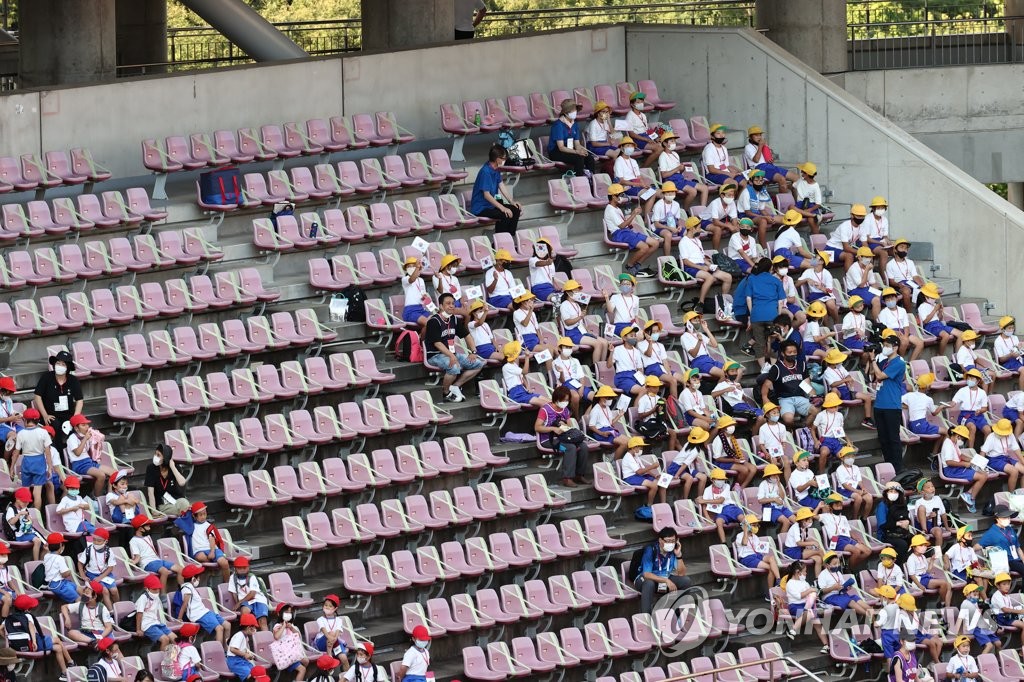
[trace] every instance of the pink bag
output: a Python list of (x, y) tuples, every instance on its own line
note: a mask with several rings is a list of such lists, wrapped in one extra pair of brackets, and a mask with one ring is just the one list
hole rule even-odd
[(297, 662), (301, 661), (304, 656), (300, 636), (295, 632), (289, 629), (281, 638), (272, 642), (269, 647), (274, 666), (279, 670), (284, 670)]

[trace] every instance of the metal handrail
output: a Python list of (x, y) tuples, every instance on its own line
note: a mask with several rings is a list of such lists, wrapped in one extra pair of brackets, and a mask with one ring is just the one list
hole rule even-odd
[(798, 669), (809, 678), (818, 682), (822, 682), (822, 678), (811, 672), (805, 667), (789, 657), (774, 656), (758, 660), (717, 667), (711, 670), (696, 672), (665, 678), (664, 682), (682, 682), (710, 675), (713, 682), (718, 682), (719, 674), (761, 665), (767, 666), (771, 678), (775, 679), (773, 668), (774, 663), (784, 663)]

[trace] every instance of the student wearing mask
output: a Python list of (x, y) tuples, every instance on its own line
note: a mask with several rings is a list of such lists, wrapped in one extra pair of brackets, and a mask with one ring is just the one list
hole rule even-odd
[(522, 210), (522, 205), (514, 200), (510, 189), (503, 181), (499, 168), (504, 165), (507, 159), (507, 151), (500, 145), (493, 145), (488, 152), (488, 161), (481, 168), (474, 182), (469, 209), (474, 215), (492, 219), (497, 221), (494, 228), (494, 233), (507, 233), (515, 235)]
[(612, 242), (626, 245), (630, 252), (624, 267), (625, 273), (637, 277), (653, 277), (654, 273), (648, 269), (641, 269), (641, 265), (653, 256), (656, 256), (661, 245), (661, 239), (648, 235), (641, 216), (642, 209), (639, 204), (633, 207), (627, 215), (625, 211), (630, 201), (627, 188), (621, 183), (617, 182), (608, 187), (608, 203), (604, 211), (603, 225), (608, 238)]
[(874, 417), (884, 458), (899, 472), (903, 469), (903, 448), (900, 438), (900, 429), (902, 425), (902, 397), (905, 392), (904, 383), (907, 365), (903, 358), (898, 355), (899, 337), (889, 329), (882, 333), (880, 356), (871, 361), (868, 370), (868, 376), (882, 383), (875, 395)]
[[(462, 387), (479, 374), (486, 363), (485, 359), (477, 355), (474, 337), (469, 332), (461, 318), (455, 315), (455, 299), (450, 293), (442, 293), (439, 299), (439, 310), (427, 320), (424, 341), (427, 363), (443, 372), (442, 391), (447, 401), (460, 402), (466, 400)], [(455, 343), (457, 338), (464, 338), (471, 352), (467, 354), (460, 351)]]
[(862, 245), (867, 246), (879, 260), (879, 270), (885, 273), (888, 259), (888, 251), (892, 246), (889, 236), (889, 223), (886, 215), (888, 206), (884, 196), (875, 196), (869, 206), (870, 211), (860, 227), (859, 236)]
[(533, 244), (533, 253), (528, 261), (529, 271), (530, 290), (540, 301), (547, 302), (557, 290), (553, 282), (555, 271), (554, 262), (555, 254), (551, 244), (547, 239), (539, 238)]
[[(1006, 369), (1017, 374), (1018, 380), (1018, 389), (1024, 392), (1024, 362), (1022, 358), (1024, 354), (1024, 348), (1015, 333), (1015, 319), (1011, 316), (1003, 316), (999, 321), (1000, 332), (993, 343), (993, 354), (997, 362)], [(1010, 420), (1015, 422), (1018, 416), (1013, 416)]]
[[(758, 472), (757, 466), (750, 461), (735, 436), (736, 420), (728, 414), (723, 414), (718, 417), (716, 424), (717, 433), (709, 444), (712, 463), (721, 469), (735, 472), (737, 483), (743, 488), (748, 487)], [(786, 529), (789, 523), (783, 523), (782, 531)], [(783, 518), (792, 515), (783, 513)]]
[(744, 150), (744, 161), (747, 168), (755, 169), (763, 175), (768, 181), (778, 184), (779, 194), (786, 194), (790, 192), (789, 183), (798, 181), (799, 176), (796, 170), (788, 169), (774, 164), (774, 151), (769, 147), (765, 138), (765, 131), (759, 126), (755, 125), (747, 129), (748, 138)]
[(646, 107), (646, 95), (642, 92), (636, 91), (630, 94), (630, 110), (623, 119), (629, 127), (629, 132), (638, 148), (651, 151), (652, 158), (661, 152), (661, 145), (655, 139), (650, 136), (648, 120), (644, 111)]
[(911, 361), (918, 359), (924, 349), (924, 341), (917, 334), (907, 311), (899, 306), (899, 295), (893, 287), (887, 287), (882, 290), (881, 296), (883, 305), (877, 318), (878, 322), (896, 333), (900, 340), (899, 352), (903, 354), (912, 347)]
[(709, 204), (707, 212), (707, 217), (701, 220), (700, 227), (712, 234), (712, 247), (717, 250), (720, 245), (723, 235), (728, 239), (739, 230), (739, 210), (736, 202), (737, 186), (734, 182), (728, 181), (719, 188), (718, 197)]
[(635, 581), (635, 588), (641, 592), (641, 613), (652, 613), (656, 595), (660, 593), (665, 593), (688, 589), (693, 582), (686, 575), (686, 567), (682, 557), (682, 551), (677, 532), (674, 528), (667, 526), (659, 531), (657, 541), (645, 548), (641, 558), (640, 574)]
[(250, 573), (250, 562), (248, 557), (240, 556), (233, 560), (233, 572), (228, 581), (228, 592), (233, 595), (242, 614), (252, 613), (258, 621), (261, 630), (268, 630), (269, 601), (260, 584), (258, 579)]
[(818, 590), (809, 583), (807, 577), (807, 566), (801, 561), (795, 561), (789, 566), (787, 575), (781, 582), (780, 586), (785, 590), (787, 611), (795, 619), (792, 626), (786, 626), (786, 634), (789, 639), (795, 640), (796, 634), (803, 631), (806, 623), (811, 622), (814, 633), (822, 644), (821, 653), (828, 653), (828, 641), (822, 629), (821, 624), (815, 613)]
[(970, 431), (966, 442), (968, 447), (972, 446), (979, 431), (985, 438), (992, 432), (986, 416), (989, 411), (989, 400), (987, 394), (982, 386), (984, 377), (978, 369), (971, 368), (965, 372), (966, 386), (961, 388), (953, 395), (952, 403), (960, 408), (958, 422)]
[(564, 437), (571, 431), (578, 431), (569, 408), (570, 400), (570, 390), (564, 386), (557, 386), (552, 393), (552, 400), (540, 408), (535, 424), (535, 432), (542, 435), (542, 440), (548, 441), (550, 447), (561, 453), (562, 463), (561, 467), (562, 475), (561, 484), (567, 487), (575, 487), (579, 484), (589, 484), (590, 480), (585, 477), (590, 468), (589, 453), (585, 440), (576, 443)]
[(515, 284), (515, 278), (508, 269), (513, 261), (511, 254), (506, 249), (498, 249), (494, 255), (494, 266), (486, 270), (484, 274), (484, 285), (487, 301), (501, 312), (511, 312), (513, 301), (511, 294), (512, 289)]
[(586, 128), (587, 149), (596, 156), (614, 160), (618, 155), (618, 140), (621, 139), (621, 134), (617, 133), (611, 120), (611, 108), (604, 100), (598, 101), (595, 105), (593, 118)]
[(943, 307), (941, 300), (941, 295), (937, 285), (932, 282), (928, 282), (919, 290), (917, 302), (917, 313), (921, 325), (926, 331), (939, 339), (938, 355), (945, 355), (948, 342), (952, 339), (958, 343), (963, 332), (948, 325), (944, 320)]
[(132, 519), (131, 523), (135, 532), (129, 543), (129, 553), (134, 564), (149, 573), (157, 575), (161, 582), (161, 591), (166, 591), (168, 578), (176, 573), (180, 585), (186, 581), (182, 575), (183, 567), (160, 559), (156, 551), (153, 538), (151, 536), (152, 524), (150, 519), (145, 515), (138, 515)]
[(798, 167), (801, 176), (794, 186), (794, 192), (796, 201), (795, 210), (805, 218), (809, 226), (811, 234), (816, 234), (820, 233), (819, 216), (825, 211), (821, 186), (816, 182), (817, 168), (815, 164), (808, 161)]
[(750, 175), (750, 182), (744, 190), (738, 193), (737, 200), (737, 210), (742, 219), (750, 220), (757, 229), (759, 243), (766, 244), (767, 233), (769, 226), (777, 226), (782, 224), (783, 216), (778, 214), (775, 210), (772, 198), (769, 192), (764, 172), (760, 170), (753, 170)]
[(609, 344), (607, 340), (595, 336), (587, 331), (585, 320), (588, 304), (582, 303), (582, 285), (574, 279), (570, 279), (565, 282), (562, 289), (563, 297), (558, 309), (559, 313), (558, 318), (564, 333), (575, 344), (591, 350), (594, 363), (600, 363), (605, 361), (608, 353)]
[(742, 218), (739, 222), (739, 231), (730, 237), (726, 250), (726, 254), (735, 261), (737, 265), (743, 273), (748, 273), (753, 268), (761, 254), (761, 248), (753, 235), (754, 223), (750, 218)]
[(356, 646), (355, 664), (350, 667), (343, 675), (341, 679), (347, 682), (389, 682), (389, 678), (383, 667), (374, 663), (372, 659), (375, 648), (372, 643), (363, 641)]
[(782, 218), (781, 224), (777, 229), (774, 241), (774, 249), (773, 254), (777, 256), (781, 255), (789, 261), (792, 266), (798, 269), (803, 266), (804, 261), (811, 258), (810, 252), (804, 247), (802, 239), (796, 229), (803, 217), (794, 209), (788, 209)]
[(431, 638), (427, 628), (423, 625), (415, 626), (411, 634), (412, 644), (404, 655), (396, 675), (395, 682), (428, 682), (428, 679), (433, 679), (433, 675), (427, 677), (430, 665), (430, 658), (429, 647)]
[(116, 469), (107, 465), (101, 465), (97, 460), (101, 453), (105, 437), (99, 431), (92, 428), (90, 420), (82, 414), (75, 414), (68, 420), (72, 429), (67, 438), (65, 449), (71, 470), (79, 476), (90, 476), (94, 478), (93, 496), (97, 498), (101, 495), (106, 484), (107, 478), (115, 473)]
[(322, 606), (322, 615), (317, 618), (316, 623), (318, 634), (314, 637), (313, 645), (316, 649), (335, 658), (343, 658), (348, 650), (349, 643), (342, 638), (343, 633), (342, 629), (344, 618), (337, 615), (337, 611), (340, 604), (340, 599), (337, 595), (329, 594), (324, 599)]
[[(723, 295), (730, 293), (732, 282), (732, 276), (721, 270), (712, 261), (705, 251), (700, 237), (701, 227), (699, 218), (692, 216), (685, 221), (685, 235), (679, 242), (679, 258), (685, 272), (699, 282), (701, 286), (694, 311), (701, 312), (705, 309), (705, 300), (711, 289), (716, 283), (720, 285)], [(715, 248), (719, 247), (716, 239)]]
[(872, 316), (877, 320), (881, 307), (881, 297), (872, 291), (880, 284), (874, 266), (874, 257), (870, 247), (862, 246), (856, 250), (856, 259), (849, 267), (846, 272), (845, 279), (846, 290), (849, 295), (858, 295), (872, 310)]
[(159, 578), (153, 574), (146, 576), (143, 582), (144, 591), (135, 602), (136, 614), (136, 625), (135, 636), (140, 639), (144, 636), (152, 643), (157, 645), (161, 651), (176, 640), (176, 635), (167, 627), (161, 591), (162, 586)]
[(850, 210), (850, 218), (842, 223), (834, 230), (830, 234), (824, 249), (829, 252), (833, 262), (839, 261), (845, 271), (852, 265), (856, 257), (856, 251), (859, 244), (859, 230), (867, 215), (867, 210), (865, 206), (860, 204), (854, 204)]
[(643, 353), (637, 348), (638, 340), (637, 334), (638, 328), (634, 326), (628, 325), (622, 328), (619, 334), (623, 341), (622, 345), (615, 347), (608, 361), (608, 366), (614, 368), (614, 385), (616, 389), (628, 395), (639, 396), (644, 392), (644, 385), (646, 378), (643, 371), (644, 365)]
[(835, 323), (839, 320), (838, 307), (835, 295), (836, 286), (834, 279), (827, 269), (830, 258), (826, 251), (822, 250), (811, 255), (808, 266), (800, 276), (797, 283), (807, 286), (807, 299), (809, 303), (820, 302), (826, 307), (828, 319)]
[[(692, 174), (691, 164), (682, 162), (678, 153), (676, 141), (678, 137), (673, 131), (666, 131), (661, 138), (663, 149), (662, 153), (658, 156), (658, 165), (660, 178), (663, 183), (670, 182), (683, 194), (682, 206), (684, 211), (688, 210), (693, 203), (695, 198), (700, 195), (700, 205), (707, 205), (708, 190), (707, 186), (695, 179), (691, 179), (686, 176), (688, 172)], [(662, 192), (668, 191), (663, 187)]]
[(463, 308), (463, 291), (457, 273), (460, 267), (461, 262), (459, 258), (451, 254), (445, 254), (442, 258), (438, 271), (433, 275), (432, 280), (435, 296), (439, 300), (441, 295), (447, 293), (453, 296), (457, 314), (461, 317), (467, 316), (467, 310)]
[(710, 126), (710, 140), (702, 152), (702, 161), (705, 167), (705, 176), (707, 180), (718, 185), (724, 185), (728, 180), (733, 180), (741, 187), (746, 187), (746, 179), (741, 169), (731, 165), (727, 145), (726, 128), (723, 124), (715, 123)]
[[(281, 601), (274, 610), (279, 621), (272, 627), (272, 633), (275, 641), (291, 642), (293, 650), (302, 650), (301, 632), (294, 622), (294, 607)], [(309, 658), (305, 656), (284, 668), (295, 673), (295, 681), (300, 682), (304, 679), (309, 662)]]
[(523, 405), (528, 405), (539, 408), (547, 404), (550, 400), (528, 390), (524, 383), (524, 377), (529, 371), (530, 353), (523, 353), (523, 347), (521, 341), (511, 341), (503, 345), (502, 352), (506, 361), (501, 367), (502, 380), (506, 395), (512, 400)]
[[(613, 180), (624, 187), (626, 196), (640, 201), (639, 195), (651, 186), (649, 179), (641, 174), (639, 164), (633, 157), (636, 152), (637, 141), (627, 136), (620, 141), (620, 154), (615, 160), (613, 167)], [(657, 197), (656, 192), (644, 201), (643, 215), (649, 215), (654, 202)]]
[(664, 182), (661, 187), (662, 199), (655, 202), (650, 219), (653, 227), (657, 232), (662, 241), (664, 256), (671, 256), (673, 241), (681, 238), (684, 231), (683, 211), (676, 202), (677, 186), (672, 180)]
[(580, 106), (570, 99), (565, 99), (559, 104), (560, 116), (551, 126), (547, 150), (547, 155), (551, 160), (568, 165), (575, 175), (591, 177), (595, 169), (594, 157), (583, 143), (577, 119), (577, 113)]
[(619, 410), (615, 408), (612, 401), (618, 397), (617, 391), (607, 385), (600, 386), (594, 395), (595, 401), (584, 416), (589, 436), (602, 443), (613, 446), (615, 459), (621, 459), (627, 448), (629, 437), (620, 432), (615, 426), (619, 423), (626, 410)]
[(623, 480), (628, 484), (635, 487), (645, 489), (647, 494), (646, 506), (652, 505), (656, 495), (662, 503), (666, 502), (667, 489), (658, 486), (657, 481), (661, 472), (659, 463), (655, 460), (649, 464), (642, 464), (640, 459), (643, 455), (643, 449), (648, 445), (642, 437), (631, 437), (627, 444), (627, 449), (621, 461), (621, 468)]
[(843, 576), (842, 567), (838, 554), (834, 551), (829, 551), (824, 556), (823, 562), (825, 570), (820, 573), (817, 578), (817, 585), (822, 602), (841, 610), (852, 609), (858, 616), (867, 617), (872, 611), (854, 589), (856, 582), (854, 578)]
[(924, 286), (926, 280), (921, 276), (915, 263), (908, 257), (911, 244), (906, 238), (900, 238), (893, 243), (893, 259), (887, 262), (884, 271), (889, 284), (901, 293), (903, 306), (907, 311), (913, 308), (913, 299), (919, 289)]
[(53, 370), (42, 375), (35, 389), (33, 405), (41, 415), (40, 425), (50, 425), (55, 429), (54, 444), (58, 451), (63, 451), (65, 444), (64, 424), (74, 415), (81, 414), (84, 406), (84, 396), (78, 379), (74, 376), (75, 366), (72, 356), (68, 351), (61, 351), (48, 359)]
[(158, 509), (162, 513), (175, 518), (182, 514), (192, 506), (185, 496), (184, 488), (188, 480), (182, 475), (173, 459), (173, 450), (168, 444), (160, 443), (155, 448), (151, 463), (146, 466), (144, 487), (150, 507)]
[(550, 365), (555, 387), (564, 387), (569, 393), (571, 414), (576, 415), (581, 414), (581, 408), (585, 403), (592, 400), (594, 391), (591, 385), (590, 379), (584, 371), (579, 360), (573, 357), (574, 344), (569, 337), (560, 337), (558, 344), (558, 353)]

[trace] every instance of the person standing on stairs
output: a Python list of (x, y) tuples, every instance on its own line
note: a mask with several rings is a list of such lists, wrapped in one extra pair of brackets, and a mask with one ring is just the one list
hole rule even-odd
[(903, 449), (900, 437), (900, 429), (902, 425), (902, 397), (905, 392), (906, 361), (898, 354), (900, 340), (894, 333), (883, 337), (880, 358), (872, 358), (867, 370), (872, 377), (881, 382), (874, 407), (874, 419), (877, 429), (879, 442), (885, 461), (893, 465), (898, 474), (903, 468)]

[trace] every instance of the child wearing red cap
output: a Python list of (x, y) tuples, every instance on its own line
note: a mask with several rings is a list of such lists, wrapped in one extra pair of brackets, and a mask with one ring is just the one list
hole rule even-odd
[(65, 680), (68, 666), (74, 664), (71, 656), (59, 638), (55, 639), (44, 634), (40, 625), (31, 611), (39, 605), (39, 601), (32, 596), (21, 594), (13, 602), (15, 611), (3, 620), (3, 627), (9, 646), (17, 652), (53, 652), (62, 673), (59, 680)]
[(330, 594), (325, 597), (323, 605), (323, 615), (316, 620), (318, 633), (314, 640), (314, 647), (320, 651), (339, 657), (344, 656), (347, 650), (347, 644), (342, 637), (343, 618), (337, 615), (337, 610), (340, 605), (340, 598), (336, 595)]
[(201, 502), (195, 502), (191, 509), (194, 521), (193, 531), (190, 538), (190, 549), (192, 558), (202, 563), (213, 562), (217, 563), (221, 573), (222, 582), (227, 582), (230, 574), (230, 565), (221, 547), (218, 546), (220, 539), (219, 533), (207, 517), (207, 506)]
[(103, 588), (102, 600), (111, 610), (113, 602), (119, 601), (119, 594), (116, 578), (113, 574), (115, 563), (109, 544), (110, 533), (107, 529), (100, 527), (93, 532), (92, 541), (77, 557), (81, 571), (91, 580), (99, 582)]
[(6, 618), (9, 614), (14, 599), (18, 596), (17, 587), (17, 582), (12, 574), (10, 569), (7, 565), (10, 553), (10, 548), (6, 543), (0, 542), (0, 617)]
[(152, 642), (159, 645), (159, 650), (164, 650), (167, 646), (175, 641), (176, 637), (166, 624), (166, 618), (161, 597), (162, 583), (156, 575), (149, 574), (143, 581), (144, 593), (135, 601), (136, 613), (136, 637), (140, 638), (144, 635)]
[(228, 590), (235, 598), (241, 610), (241, 614), (251, 613), (257, 618), (261, 630), (268, 630), (267, 618), (269, 614), (268, 599), (259, 583), (258, 579), (249, 572), (250, 562), (246, 556), (240, 556), (235, 559), (233, 564), (234, 572), (228, 581)]
[[(284, 643), (280, 645), (286, 651), (295, 651), (301, 656), (303, 649), (301, 632), (294, 623), (294, 607), (281, 601), (276, 608), (276, 613), (280, 621), (273, 626), (274, 641)], [(279, 661), (275, 655), (275, 664), (289, 671), (295, 672), (295, 682), (301, 682), (305, 677), (306, 669), (310, 659), (303, 657), (288, 665), (286, 660)], [(257, 675), (254, 670), (253, 675)]]
[(181, 639), (178, 650), (177, 665), (181, 670), (181, 680), (187, 681), (202, 667), (202, 658), (194, 644), (195, 638), (201, 627), (196, 623), (187, 622), (183, 624), (179, 631)]
[(365, 641), (356, 646), (356, 663), (347, 670), (341, 678), (347, 682), (385, 682), (389, 679), (383, 667), (373, 663), (372, 659), (374, 651), (374, 646), (371, 642)]
[(14, 542), (25, 543), (32, 543), (33, 551), (33, 560), (39, 560), (42, 546), (42, 539), (33, 528), (32, 518), (28, 509), (33, 497), (31, 490), (25, 486), (14, 490), (14, 500), (8, 506), (5, 512), (4, 521), (8, 529), (6, 536), (14, 538)]
[(427, 682), (427, 675), (429, 670), (430, 658), (428, 649), (431, 637), (426, 626), (419, 625), (413, 628), (412, 635), (413, 645), (406, 652), (402, 659), (401, 664), (396, 675), (395, 682)]
[(26, 427), (17, 433), (12, 459), (11, 470), (15, 472), (20, 464), (22, 486), (32, 489), (34, 505), (37, 509), (42, 509), (42, 488), (49, 482), (54, 470), (48, 455), (52, 442), (51, 436), (39, 425), (40, 413), (35, 408), (25, 410), (23, 417)]
[(241, 615), (239, 620), (240, 630), (231, 637), (228, 644), (226, 662), (229, 669), (236, 675), (239, 680), (246, 680), (250, 677), (256, 656), (252, 649), (251, 641), (258, 627), (256, 617), (250, 613)]
[(116, 471), (110, 478), (110, 490), (104, 499), (110, 512), (110, 519), (116, 524), (130, 524), (134, 518), (142, 513), (142, 509), (136, 498), (128, 493), (128, 471)]
[(80, 494), (80, 479), (76, 476), (67, 476), (64, 481), (65, 494), (56, 507), (56, 512), (61, 518), (64, 528), (64, 532), (71, 533), (82, 533), (91, 534), (97, 529), (86, 517), (86, 512), (91, 513), (92, 507), (88, 497), (83, 498)]
[(316, 660), (317, 674), (308, 682), (334, 682), (337, 680), (336, 671), (342, 665), (340, 661), (326, 654), (324, 654)]
[(66, 603), (72, 603), (78, 600), (78, 591), (72, 576), (72, 568), (70, 560), (63, 555), (65, 544), (65, 537), (59, 533), (50, 533), (47, 538), (48, 552), (43, 559), (45, 581), (49, 589), (58, 598)]
[(85, 415), (75, 414), (69, 420), (72, 430), (67, 439), (65, 450), (71, 470), (79, 476), (92, 476), (94, 480), (93, 496), (100, 497), (108, 477), (116, 473), (116, 469), (107, 465), (101, 465), (98, 460), (104, 449), (105, 436), (99, 431), (91, 427), (91, 422)]
[(180, 620), (199, 624), (207, 634), (214, 634), (218, 642), (223, 645), (230, 635), (231, 626), (223, 617), (207, 608), (198, 592), (200, 577), (204, 571), (203, 567), (196, 564), (189, 564), (182, 569), (182, 576), (184, 580), (180, 587), (182, 602), (181, 608), (177, 614), (173, 614)]
[(147, 572), (155, 574), (160, 578), (163, 590), (166, 590), (168, 577), (173, 573), (177, 573), (179, 584), (185, 582), (182, 575), (183, 567), (159, 558), (153, 540), (150, 536), (151, 526), (151, 521), (146, 515), (139, 515), (132, 519), (132, 526), (135, 530), (135, 534), (129, 542), (129, 551), (132, 562)]
[(113, 630), (114, 623), (110, 610), (98, 600), (103, 591), (102, 585), (96, 581), (91, 581), (81, 588), (82, 597), (78, 602), (61, 606), (61, 616), (64, 626), (69, 638), (78, 643), (90, 646), (110, 635)]
[(4, 441), (4, 452), (13, 450), (17, 432), (22, 429), (22, 414), (15, 409), (12, 397), (16, 390), (16, 385), (12, 377), (0, 377), (0, 440)]
[(124, 670), (124, 658), (117, 642), (112, 638), (108, 636), (97, 642), (96, 647), (100, 654), (100, 658), (95, 665), (104, 669), (106, 673), (106, 678), (107, 682), (127, 682)]

